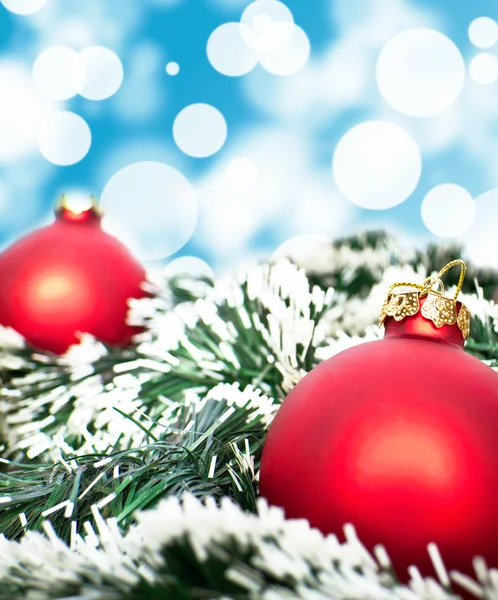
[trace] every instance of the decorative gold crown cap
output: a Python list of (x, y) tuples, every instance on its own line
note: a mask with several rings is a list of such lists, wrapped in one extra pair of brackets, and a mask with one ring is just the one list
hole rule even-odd
[[(420, 310), (423, 317), (433, 322), (437, 328), (447, 325), (452, 325), (456, 323), (465, 340), (468, 336), (470, 331), (470, 311), (464, 304), (460, 303), (460, 310), (457, 312), (457, 298), (461, 290), (465, 276), (466, 266), (462, 260), (454, 260), (441, 269), (438, 274), (427, 278), (422, 285), (404, 282), (396, 283), (390, 286), (387, 297), (382, 307), (379, 325), (383, 324), (388, 315), (398, 321), (416, 314)], [(451, 268), (456, 265), (460, 266), (460, 275), (455, 294), (453, 298), (446, 297), (441, 277)], [(393, 293), (397, 287), (414, 287), (416, 291)], [(420, 306), (420, 299), (426, 297), (425, 302)], [(434, 286), (440, 286), (440, 291), (435, 290)]]
[(75, 214), (79, 214), (86, 211), (90, 210), (97, 215), (102, 216), (103, 212), (99, 205), (96, 196), (83, 197), (79, 195), (75, 197), (62, 194), (55, 206), (55, 210), (56, 214), (62, 211), (67, 210)]

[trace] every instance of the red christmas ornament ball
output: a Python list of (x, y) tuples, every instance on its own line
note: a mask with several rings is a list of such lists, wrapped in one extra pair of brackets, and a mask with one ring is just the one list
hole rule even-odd
[(63, 202), (56, 211), (55, 222), (23, 237), (3, 252), (0, 257), (0, 324), (11, 327), (25, 337), (28, 343), (37, 348), (59, 354), (80, 341), (78, 333), (89, 333), (109, 345), (126, 346), (140, 329), (127, 325), (128, 299), (146, 296), (140, 286), (147, 279), (144, 268), (117, 239), (102, 230), (100, 214), (94, 202), (90, 208), (76, 212)]
[(260, 476), (261, 493), (271, 504), (283, 507), (288, 518), (305, 518), (324, 533), (342, 534), (344, 524), (352, 523), (365, 546), (372, 551), (377, 543), (385, 546), (400, 579), (407, 581), (407, 567), (417, 565), (424, 575), (435, 575), (426, 547), (432, 541), (437, 544), (447, 568), (471, 575), (473, 556), (483, 556), (490, 566), (498, 567), (498, 375), (479, 360), (464, 352), (462, 334), (456, 324), (438, 327), (419, 313), (399, 321), (387, 318), (385, 338), (351, 348), (323, 362), (300, 381), (284, 401), (271, 425), (263, 451)]

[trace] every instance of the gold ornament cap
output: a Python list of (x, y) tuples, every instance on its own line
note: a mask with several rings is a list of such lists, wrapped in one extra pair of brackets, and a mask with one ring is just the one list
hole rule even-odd
[(100, 222), (103, 213), (95, 196), (71, 195), (63, 194), (55, 206), (55, 215), (58, 220), (70, 222), (85, 222), (96, 221)]
[[(470, 330), (470, 311), (466, 306), (457, 300), (465, 278), (466, 266), (464, 262), (458, 259), (450, 262), (440, 270), (438, 274), (427, 278), (422, 285), (413, 283), (402, 282), (391, 285), (386, 298), (382, 307), (379, 324), (381, 327), (389, 316), (398, 322), (418, 314), (433, 324), (438, 329), (456, 324), (462, 335), (464, 340), (468, 337)], [(455, 294), (453, 298), (446, 297), (442, 277), (446, 272), (454, 266), (460, 266), (460, 275)], [(415, 288), (413, 291), (395, 292), (394, 290), (401, 287)]]

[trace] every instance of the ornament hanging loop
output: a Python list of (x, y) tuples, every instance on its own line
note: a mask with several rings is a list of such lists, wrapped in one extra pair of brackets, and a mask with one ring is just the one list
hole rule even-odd
[[(386, 298), (382, 307), (379, 323), (381, 326), (387, 317), (391, 317), (397, 321), (416, 315), (420, 310), (422, 317), (433, 322), (437, 328), (447, 325), (452, 325), (456, 324), (461, 331), (464, 339), (468, 337), (470, 329), (470, 312), (462, 303), (458, 309), (457, 298), (462, 289), (466, 268), (465, 263), (459, 258), (448, 263), (435, 275), (427, 277), (422, 285), (409, 282), (400, 282), (391, 285)], [(445, 297), (445, 286), (442, 279), (446, 272), (454, 266), (460, 266), (460, 274), (454, 298)], [(398, 287), (413, 288), (407, 292), (394, 292)]]
[[(431, 292), (440, 296), (445, 296), (445, 287), (443, 282), (440, 278), (438, 273), (438, 275), (429, 277), (423, 282), (422, 287), (421, 297), (426, 296), (430, 292)], [(440, 289), (439, 291), (434, 289), (434, 286), (436, 286), (439, 285)]]
[(464, 261), (460, 259), (457, 259), (450, 262), (441, 269), (437, 275), (436, 278), (440, 280), (445, 273), (455, 266), (460, 266), (460, 274), (455, 293), (453, 298), (456, 300), (462, 289), (465, 276), (466, 272), (466, 265)]

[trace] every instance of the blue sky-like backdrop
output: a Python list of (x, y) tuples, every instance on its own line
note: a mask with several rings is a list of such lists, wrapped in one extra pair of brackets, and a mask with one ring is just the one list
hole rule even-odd
[(362, 231), (368, 228), (387, 229), (408, 244), (455, 241), (464, 244), (469, 258), (481, 265), (498, 266), (498, 33), (498, 8), (493, 0), (139, 0), (0, 0), (0, 250), (31, 230), (51, 221), (54, 202), (64, 191), (77, 202), (91, 194), (101, 198), (107, 229), (120, 237), (144, 263), (165, 263), (187, 255), (200, 258), (216, 271), (250, 259), (268, 257), (292, 238), (297, 245)]

